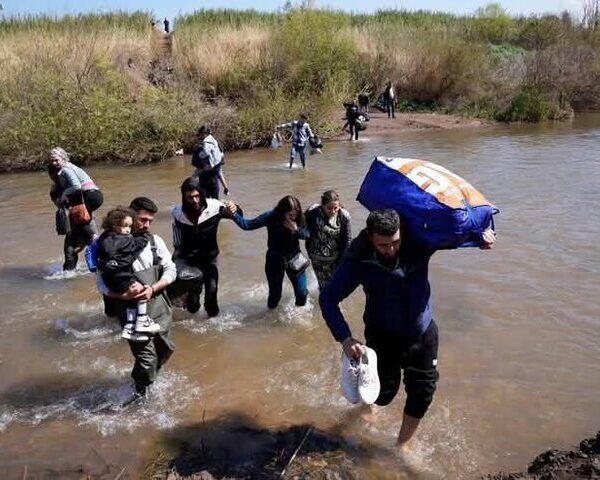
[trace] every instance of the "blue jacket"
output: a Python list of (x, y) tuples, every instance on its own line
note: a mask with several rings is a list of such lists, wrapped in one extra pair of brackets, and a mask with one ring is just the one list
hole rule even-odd
[(297, 254), (300, 250), (299, 239), (307, 239), (310, 235), (306, 228), (299, 228), (296, 232), (292, 232), (274, 217), (275, 210), (269, 210), (252, 219), (246, 219), (237, 212), (233, 215), (232, 219), (238, 226), (244, 230), (254, 230), (266, 226), (268, 234), (267, 249), (268, 253), (286, 258), (290, 258)]
[(361, 284), (367, 298), (363, 318), (366, 328), (379, 334), (405, 338), (408, 341), (416, 340), (428, 327), (432, 319), (432, 311), (430, 299), (430, 287), (428, 279), (428, 263), (434, 251), (426, 249), (411, 241), (405, 233), (401, 231), (401, 245), (397, 265), (391, 269), (387, 268), (378, 261), (374, 248), (370, 242), (367, 231), (363, 230), (352, 242), (349, 249), (333, 276), (323, 289), (319, 298), (322, 314), (335, 339), (341, 341), (352, 335), (339, 307), (340, 302), (351, 294)]

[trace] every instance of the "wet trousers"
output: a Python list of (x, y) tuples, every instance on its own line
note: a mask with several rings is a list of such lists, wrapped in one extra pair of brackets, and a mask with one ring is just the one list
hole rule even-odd
[(386, 99), (385, 102), (385, 106), (388, 117), (389, 118), (395, 118), (395, 110), (394, 99)]
[(295, 296), (295, 304), (298, 306), (305, 306), (308, 295), (306, 272), (304, 271), (298, 274), (294, 274), (285, 271), (285, 266), (284, 257), (268, 252), (266, 253), (265, 269), (269, 290), (268, 299), (267, 303), (269, 308), (275, 308), (280, 303), (282, 293), (284, 273), (286, 273), (293, 287)]
[(349, 126), (350, 136), (351, 140), (353, 138), (356, 140), (358, 140), (359, 135), (359, 131), (358, 124), (354, 122), (349, 122)]
[[(217, 316), (220, 310), (218, 303), (218, 289), (219, 273), (217, 263), (217, 258), (210, 260), (205, 260), (189, 258), (183, 259), (178, 258), (175, 262), (177, 266), (178, 274), (177, 280), (168, 288), (167, 292), (170, 298), (174, 298), (186, 292), (191, 295), (200, 295), (204, 285), (204, 307), (207, 313), (211, 317)], [(193, 276), (191, 275), (187, 278), (180, 277), (179, 272), (185, 272), (185, 270), (198, 272)]]
[(381, 385), (380, 394), (375, 403), (381, 406), (388, 405), (398, 393), (403, 370), (406, 396), (404, 413), (415, 418), (422, 418), (431, 404), (439, 376), (437, 369), (438, 331), (436, 323), (432, 320), (428, 328), (415, 342), (407, 343), (405, 339), (382, 332), (378, 332), (368, 326), (365, 330), (366, 344), (377, 353), (378, 372)]
[[(93, 218), (88, 224), (84, 225), (74, 226), (70, 232), (65, 235), (63, 250), (65, 259), (63, 266), (63, 270), (67, 271), (76, 269), (78, 259), (78, 255), (92, 240), (93, 236), (99, 232), (95, 221)], [(90, 215), (102, 205), (103, 201), (103, 193), (99, 190), (89, 190), (82, 193), (83, 201)], [(71, 204), (81, 203), (81, 196), (69, 200)]]
[(141, 394), (145, 394), (146, 388), (154, 382), (158, 373), (162, 367), (174, 352), (174, 345), (169, 337), (169, 332), (153, 335), (147, 342), (128, 342), (132, 353), (135, 359), (134, 366), (131, 375), (135, 384), (136, 391)]
[(305, 168), (306, 164), (305, 145), (300, 145), (293, 143), (290, 152), (290, 159), (289, 168), (292, 168), (293, 162), (294, 164), (295, 157), (297, 153), (299, 154), (300, 158), (303, 168)]

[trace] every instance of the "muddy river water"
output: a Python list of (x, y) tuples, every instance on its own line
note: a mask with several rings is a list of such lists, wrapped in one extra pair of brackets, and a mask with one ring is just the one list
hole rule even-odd
[[(421, 158), (440, 163), (477, 185), (500, 209), (497, 247), (488, 252), (472, 249), (440, 252), (433, 256), (430, 272), (435, 315), (440, 331), (439, 386), (434, 402), (415, 439), (414, 449), (422, 460), (427, 478), (474, 478), (486, 472), (521, 469), (542, 449), (571, 447), (600, 428), (600, 157), (600, 115), (580, 115), (574, 122), (540, 126), (514, 126), (442, 131), (428, 130), (326, 145), (323, 155), (309, 157), (307, 171), (286, 169), (287, 150), (260, 150), (227, 154), (226, 168), (232, 196), (251, 217), (271, 207), (286, 193), (298, 195), (305, 207), (318, 200), (322, 191), (336, 187), (352, 216), (354, 233), (363, 227), (367, 212), (354, 200), (363, 175), (375, 154)], [(83, 270), (70, 279), (60, 274), (62, 239), (55, 235), (47, 174), (40, 172), (0, 176), (0, 478), (22, 478), (24, 469), (45, 479), (75, 476), (80, 465), (100, 473), (106, 464), (125, 468), (130, 478), (137, 478), (159, 449), (165, 449), (203, 423), (242, 418), (259, 428), (273, 430), (303, 424), (338, 433), (376, 453), (358, 462), (362, 478), (418, 478), (397, 463), (391, 449), (402, 417), (403, 393), (381, 413), (378, 423), (368, 426), (353, 421), (354, 411), (343, 398), (339, 386), (339, 349), (325, 326), (318, 307), (316, 281), (310, 273), (310, 299), (306, 307), (294, 308), (290, 284), (286, 283), (280, 308), (268, 312), (264, 263), (266, 231), (244, 232), (225, 219), (220, 225), (220, 317), (208, 320), (203, 312), (192, 315), (181, 309), (175, 311), (173, 335), (178, 348), (154, 387), (151, 400), (145, 407), (118, 414), (94, 412), (100, 399), (123, 397), (129, 387), (130, 353), (115, 324), (103, 316), (92, 276)], [(106, 194), (102, 211), (142, 194), (153, 198), (161, 207), (153, 229), (171, 245), (169, 208), (179, 201), (178, 185), (191, 171), (188, 157), (179, 157), (154, 166), (100, 166), (87, 169)], [(362, 337), (363, 291), (357, 290), (343, 305), (355, 335)]]

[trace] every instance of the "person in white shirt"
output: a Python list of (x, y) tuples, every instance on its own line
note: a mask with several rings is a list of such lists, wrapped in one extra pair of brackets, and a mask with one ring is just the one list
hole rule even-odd
[(156, 375), (174, 351), (174, 345), (170, 337), (172, 318), (171, 304), (167, 296), (166, 288), (176, 279), (176, 267), (162, 238), (150, 233), (150, 228), (158, 209), (153, 201), (145, 197), (136, 197), (129, 206), (134, 211), (133, 228), (134, 235), (147, 236), (148, 243), (131, 266), (138, 281), (131, 284), (125, 293), (110, 292), (99, 273), (96, 277), (97, 288), (106, 297), (117, 300), (117, 311), (122, 327), (126, 322), (126, 309), (122, 307), (120, 300), (144, 300), (148, 301), (147, 312), (160, 326), (160, 330), (155, 334), (138, 335), (128, 341), (135, 360), (131, 375), (135, 384), (135, 395), (125, 403), (143, 399), (149, 386), (155, 381)]

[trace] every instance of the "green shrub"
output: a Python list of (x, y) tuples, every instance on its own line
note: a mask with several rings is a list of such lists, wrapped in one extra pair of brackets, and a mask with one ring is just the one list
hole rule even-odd
[(553, 108), (552, 104), (547, 94), (539, 86), (533, 85), (525, 85), (517, 95), (512, 100), (508, 108), (499, 114), (497, 119), (501, 121), (512, 122), (516, 121), (531, 122), (539, 122), (549, 118)]

